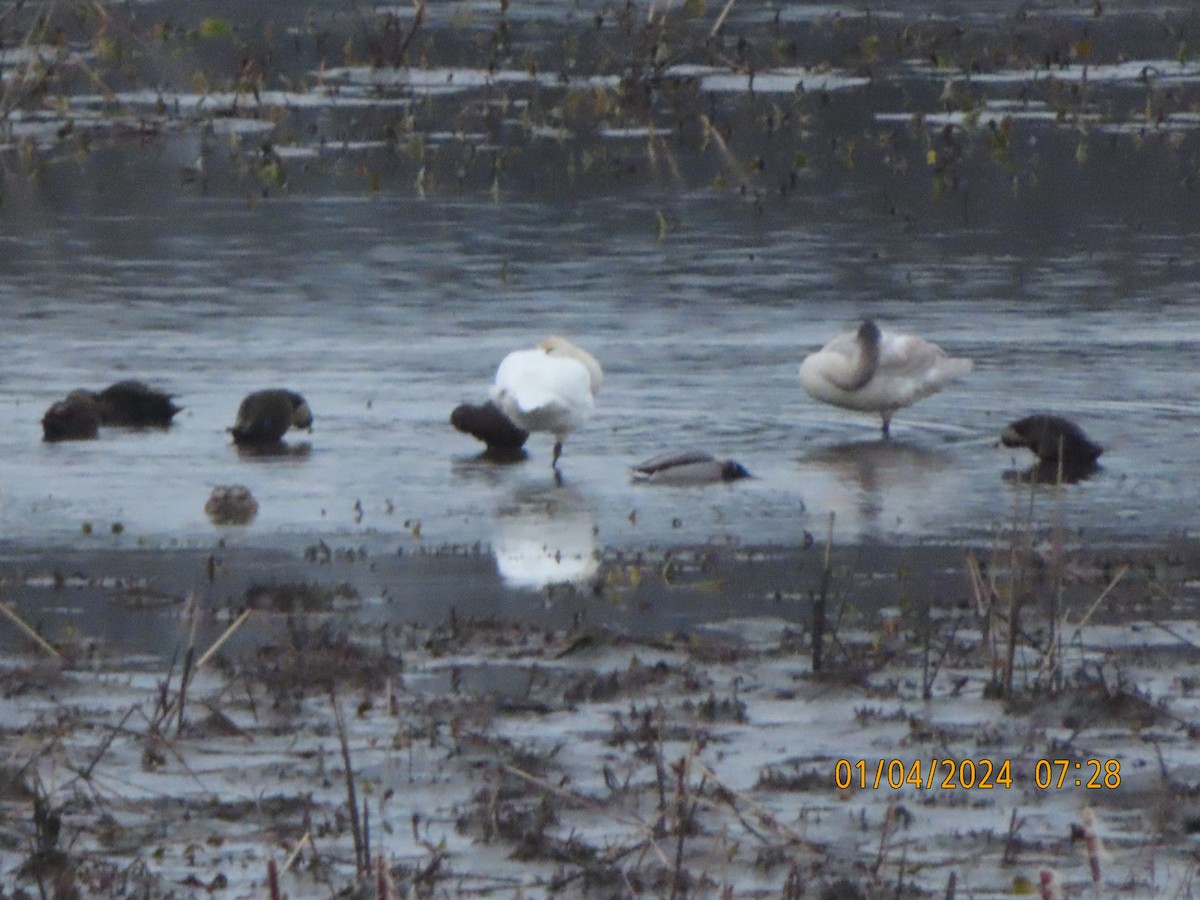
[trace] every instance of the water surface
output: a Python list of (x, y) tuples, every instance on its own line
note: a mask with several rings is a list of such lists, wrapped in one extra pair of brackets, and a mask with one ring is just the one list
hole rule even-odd
[[(1032, 461), (995, 443), (1005, 422), (1039, 410), (1071, 415), (1107, 448), (1097, 477), (1036, 501), (1034, 514), (1092, 534), (1142, 537), (1191, 529), (1196, 511), (1197, 279), (1195, 70), (1155, 20), (1186, 24), (1189, 13), (1152, 4), (1089, 20), (1066, 8), (1007, 19), (1002, 10), (881, 9), (875, 17), (824, 6), (800, 17), (742, 3), (713, 44), (704, 17), (669, 22), (675, 55), (647, 66), (635, 56), (653, 29), (619, 14), (560, 21), (538, 4), (504, 17), (468, 6), (426, 23), (405, 65), (372, 66), (333, 55), (321, 34), (301, 36), (255, 91), (243, 79), (199, 93), (181, 72), (99, 95), (87, 84), (64, 84), (63, 121), (28, 109), (13, 114), (3, 207), (0, 364), (0, 527), (15, 543), (281, 543), (324, 535), (391, 546), (511, 545), (513, 533), (556, 558), (585, 558), (593, 549), (700, 541), (792, 545), (825, 533), (832, 512), (839, 540), (977, 540), (1028, 511), (1028, 490), (1007, 477)], [(562, 490), (551, 481), (549, 437), (533, 436), (525, 463), (490, 465), (446, 421), (455, 403), (483, 399), (500, 358), (551, 333), (565, 334), (598, 356), (607, 372), (594, 421), (567, 441)], [(887, 443), (874, 419), (814, 403), (795, 377), (802, 357), (868, 316), (976, 360), (971, 376), (898, 415)], [(96, 388), (131, 376), (172, 391), (185, 409), (169, 432), (104, 431), (96, 442), (43, 445), (38, 422), (47, 405), (77, 386)], [(244, 393), (287, 385), (309, 398), (317, 424), (284, 458), (246, 459), (224, 433)], [(629, 466), (677, 447), (737, 458), (756, 478), (697, 490), (632, 485)], [(245, 483), (262, 507), (249, 528), (215, 530), (202, 511), (212, 487)], [(507, 37), (492, 67), (467, 66), (492, 30)], [(208, 65), (223, 45), (216, 39), (179, 45)], [(604, 40), (571, 43), (593, 28)]]

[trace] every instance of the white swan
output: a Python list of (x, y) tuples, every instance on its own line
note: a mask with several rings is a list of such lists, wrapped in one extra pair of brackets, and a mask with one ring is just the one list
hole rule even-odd
[(566, 436), (586, 421), (594, 411), (594, 398), (603, 379), (603, 372), (597, 360), (590, 354), (561, 337), (548, 337), (533, 349), (515, 351), (507, 355), (498, 368), (490, 396), (503, 413), (516, 425), (524, 430), (550, 432), (556, 437), (551, 466), (556, 470)]
[(884, 332), (871, 320), (865, 320), (857, 330), (839, 335), (818, 351), (807, 356), (800, 367), (799, 376), (804, 390), (815, 399), (848, 409), (880, 413), (883, 435), (889, 436), (891, 418), (895, 411), (939, 391), (949, 382), (970, 372), (974, 363), (968, 358), (950, 357), (937, 345), (916, 336)]

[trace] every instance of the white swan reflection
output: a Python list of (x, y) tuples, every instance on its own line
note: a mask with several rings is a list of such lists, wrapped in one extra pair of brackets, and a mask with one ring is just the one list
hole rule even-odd
[(498, 571), (505, 583), (512, 587), (538, 589), (555, 584), (584, 582), (597, 572), (599, 561), (594, 517), (588, 500), (570, 487), (529, 488), (518, 489), (511, 503), (500, 509), (497, 516), (492, 548)]
[(821, 449), (800, 460), (802, 468), (819, 477), (805, 487), (805, 498), (809, 510), (831, 510), (837, 513), (838, 521), (853, 529), (871, 533), (899, 528), (904, 531), (922, 522), (941, 520), (947, 509), (956, 508), (950, 498), (964, 495), (971, 490), (970, 478), (956, 476), (952, 456), (944, 450), (922, 448), (893, 441), (847, 443)]

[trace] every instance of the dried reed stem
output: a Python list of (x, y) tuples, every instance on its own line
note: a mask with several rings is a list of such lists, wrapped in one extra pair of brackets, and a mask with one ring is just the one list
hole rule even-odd
[(831, 550), (835, 518), (835, 512), (829, 514), (829, 524), (818, 593), (814, 601), (812, 616), (812, 667), (814, 674), (823, 670), (823, 649), (827, 620), (827, 598), (832, 575), (831, 564)]
[(194, 670), (197, 671), (205, 665), (219, 649), (245, 622), (249, 617), (253, 610), (247, 607), (238, 617), (222, 634), (199, 659), (194, 666)]
[(709, 35), (710, 40), (716, 37), (732, 8), (736, 0), (728, 0), (715, 21)]
[(19, 616), (6, 604), (0, 602), (0, 612), (16, 625), (44, 651), (56, 659), (61, 660), (61, 654)]
[(330, 688), (330, 697), (333, 708), (343, 762), (347, 794), (347, 809), (350, 819), (356, 859), (356, 871), (360, 877), (369, 872), (369, 859), (365, 854), (365, 847), (362, 823), (360, 821), (355, 782), (344, 718), (335, 690)]
[(280, 872), (283, 874), (287, 873), (294, 865), (305, 845), (312, 847), (311, 831), (306, 831), (285, 862)]
[(1072, 641), (1080, 639), (1081, 631), (1092, 615), (1128, 572), (1131, 564), (1125, 563), (1117, 572), (1109, 583), (1085, 613), (1078, 625), (1072, 637)]
[(614, 820), (643, 832), (645, 839), (663, 866), (669, 866), (670, 862), (666, 853), (653, 839), (653, 827), (640, 818), (617, 815), (589, 798), (561, 788), (541, 778), (505, 762), (499, 768), (561, 798), (567, 799), (583, 807), (608, 816)]

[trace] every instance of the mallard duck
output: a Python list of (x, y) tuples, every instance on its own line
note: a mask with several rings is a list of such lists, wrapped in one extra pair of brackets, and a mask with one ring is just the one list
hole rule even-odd
[(486, 454), (505, 457), (519, 454), (530, 433), (518, 427), (509, 420), (494, 402), (490, 400), (483, 404), (462, 403), (451, 412), (450, 422), (459, 431), (471, 435), (486, 445)]
[(751, 477), (749, 472), (739, 463), (731, 459), (719, 459), (708, 453), (700, 451), (684, 451), (655, 457), (633, 467), (632, 473), (634, 481), (676, 485), (689, 485), (731, 481)]
[(284, 389), (269, 389), (251, 393), (244, 398), (239, 407), (235, 423), (230, 431), (236, 444), (270, 444), (278, 442), (291, 427), (311, 431), (313, 419), (312, 413), (305, 399), (298, 393)]
[(139, 380), (123, 380), (113, 384), (94, 395), (98, 408), (102, 425), (128, 427), (167, 427), (171, 425), (173, 416), (182, 409), (173, 402), (171, 395), (154, 389)]
[(889, 437), (891, 418), (896, 411), (941, 390), (949, 382), (970, 372), (974, 363), (968, 358), (950, 357), (938, 346), (917, 336), (896, 334), (883, 331), (871, 320), (866, 320), (857, 330), (839, 335), (821, 349), (805, 358), (798, 372), (802, 386), (814, 399), (847, 409), (878, 413), (881, 417), (883, 437)]
[(51, 442), (94, 439), (98, 437), (98, 429), (101, 422), (100, 410), (94, 394), (88, 391), (78, 390), (72, 392), (64, 399), (53, 403), (46, 411), (41, 421), (44, 441)]
[(1000, 438), (1005, 447), (1028, 447), (1041, 461), (1056, 463), (1060, 460), (1069, 465), (1078, 466), (1094, 463), (1103, 452), (1103, 447), (1091, 441), (1077, 424), (1060, 416), (1041, 414), (1034, 414), (1011, 423), (1002, 430)]
[(525, 431), (549, 432), (556, 438), (551, 464), (556, 472), (564, 441), (569, 433), (587, 421), (594, 410), (594, 397), (603, 379), (602, 367), (593, 356), (562, 337), (548, 337), (533, 349), (515, 351), (507, 355), (498, 367), (490, 398), (509, 420)]

